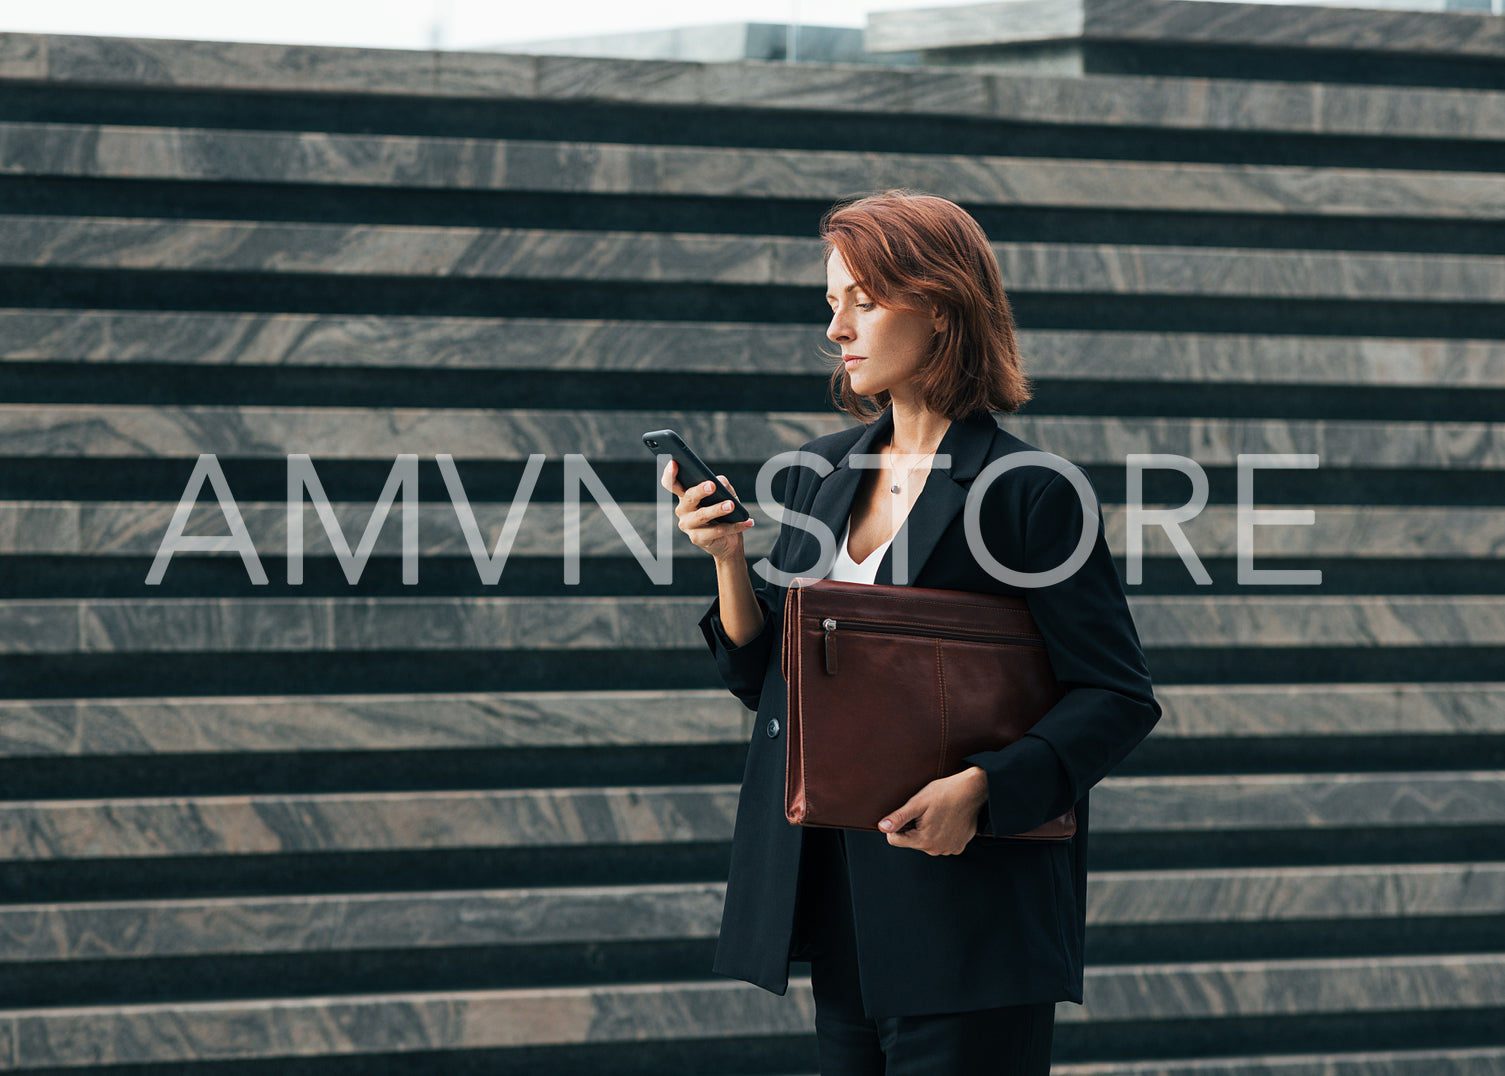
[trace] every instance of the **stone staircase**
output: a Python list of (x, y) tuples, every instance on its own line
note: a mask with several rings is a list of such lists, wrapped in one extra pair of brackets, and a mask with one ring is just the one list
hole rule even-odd
[[(825, 404), (817, 219), (835, 198), (889, 184), (921, 187), (967, 204), (996, 239), (1038, 394), (1008, 428), (1083, 465), (1103, 499), (1110, 542), (1123, 553), (1127, 452), (1180, 453), (1206, 473), (1210, 504), (1184, 528), (1212, 583), (1200, 587), (1162, 531), (1147, 531), (1142, 582), (1127, 587), (1166, 715), (1154, 734), (1094, 795), (1087, 1005), (1059, 1011), (1056, 1072), (1068, 1076), (1499, 1076), (1505, 1058), (1505, 95), (1476, 90), (745, 63), (717, 65), (0, 35), (0, 1071), (181, 1076), (482, 1073), (812, 1073), (808, 984), (779, 999), (708, 974), (748, 716), (720, 686), (694, 627), (714, 582), (679, 534), (672, 583), (656, 586), (588, 491), (582, 495), (579, 586), (566, 583), (567, 454), (581, 454), (652, 550), (656, 481), (638, 435), (673, 425), (746, 491), (766, 457), (844, 424)], [(303, 584), (287, 583), (287, 456), (308, 453), (352, 549), (400, 453), (418, 455), (417, 583), (404, 584), (400, 519), (387, 519), (354, 585), (310, 504)], [(256, 586), (241, 555), (177, 554), (155, 587), (144, 583), (200, 453), (215, 453), (268, 582)], [(1319, 453), (1318, 469), (1255, 472), (1256, 505), (1313, 508), (1315, 523), (1255, 530), (1256, 567), (1322, 570), (1321, 587), (1237, 585), (1239, 453)], [(484, 585), (436, 455), (450, 454), (488, 551), (544, 455), (498, 583)], [(206, 484), (187, 533), (226, 534), (226, 519)], [(1186, 477), (1147, 471), (1146, 502), (1184, 503)], [(759, 557), (774, 538), (765, 515), (748, 542)]]

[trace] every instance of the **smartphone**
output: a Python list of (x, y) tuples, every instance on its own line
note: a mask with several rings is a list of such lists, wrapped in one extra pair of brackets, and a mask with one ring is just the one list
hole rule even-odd
[(691, 449), (677, 432), (671, 429), (664, 429), (643, 434), (643, 444), (653, 453), (670, 455), (676, 463), (678, 479), (684, 489), (709, 481), (714, 482), (716, 488), (699, 502), (700, 508), (709, 507), (730, 499), (735, 506), (718, 521), (725, 523), (738, 523), (751, 518), (746, 510), (716, 477), (708, 465)]

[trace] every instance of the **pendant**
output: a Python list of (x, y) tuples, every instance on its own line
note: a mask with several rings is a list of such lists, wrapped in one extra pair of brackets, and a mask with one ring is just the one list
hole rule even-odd
[(901, 493), (901, 488), (898, 484), (894, 484), (891, 488), (891, 493), (896, 495)]

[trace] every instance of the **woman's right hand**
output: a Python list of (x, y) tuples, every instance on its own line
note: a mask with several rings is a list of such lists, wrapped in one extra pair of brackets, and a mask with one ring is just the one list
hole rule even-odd
[[(731, 499), (702, 509), (699, 503), (714, 490), (714, 483), (706, 482), (687, 490), (678, 482), (676, 462), (669, 460), (661, 478), (661, 484), (678, 498), (675, 511), (679, 527), (693, 543), (720, 561), (744, 558), (743, 532), (754, 524), (751, 518), (740, 523), (717, 522), (735, 506)], [(736, 497), (736, 490), (725, 477), (718, 475), (717, 479)]]

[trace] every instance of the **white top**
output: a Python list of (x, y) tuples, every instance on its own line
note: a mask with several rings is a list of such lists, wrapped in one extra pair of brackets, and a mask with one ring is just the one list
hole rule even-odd
[(848, 543), (850, 532), (850, 517), (839, 541), (835, 562), (827, 578), (836, 581), (874, 584), (877, 571), (885, 553), (893, 541), (892, 537), (875, 549), (860, 563), (853, 560), (848, 551)]

